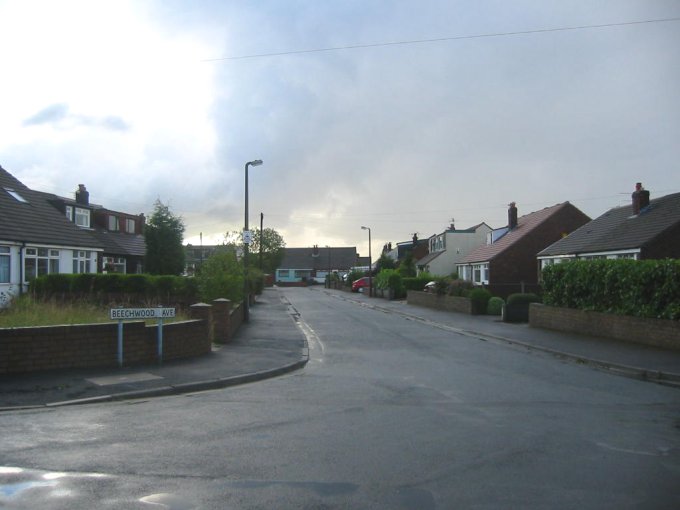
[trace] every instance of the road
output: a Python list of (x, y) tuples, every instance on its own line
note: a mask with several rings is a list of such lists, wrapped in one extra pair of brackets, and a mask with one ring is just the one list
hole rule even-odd
[(222, 390), (130, 402), (0, 413), (0, 508), (75, 509), (301, 509), (360, 508), (383, 509), (515, 508), (680, 509), (680, 392), (676, 389), (620, 377), (547, 356), (484, 341), (365, 306), (317, 288), (284, 290), (285, 297), (299, 314), (309, 339), (311, 358), (306, 368), (291, 375)]

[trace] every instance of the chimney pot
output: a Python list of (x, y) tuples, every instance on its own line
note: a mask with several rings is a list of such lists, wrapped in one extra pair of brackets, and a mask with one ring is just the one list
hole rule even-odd
[(77, 189), (75, 193), (75, 197), (76, 203), (83, 205), (89, 205), (89, 193), (86, 189), (85, 184), (79, 184)]
[(515, 201), (509, 204), (508, 215), (508, 228), (511, 230), (517, 227), (518, 219), (518, 212)]

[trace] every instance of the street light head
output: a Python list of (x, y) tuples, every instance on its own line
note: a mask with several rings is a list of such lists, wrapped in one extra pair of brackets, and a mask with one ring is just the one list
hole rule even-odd
[(254, 160), (247, 163), (251, 166), (259, 166), (263, 164), (263, 161), (258, 159), (259, 160)]
[(366, 230), (370, 230), (370, 228), (365, 226), (361, 226), (361, 229)]

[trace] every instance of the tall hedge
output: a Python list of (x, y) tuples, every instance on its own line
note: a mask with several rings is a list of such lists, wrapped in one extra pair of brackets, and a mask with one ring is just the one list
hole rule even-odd
[(680, 320), (680, 260), (675, 259), (638, 261), (629, 259), (615, 260), (576, 260), (553, 265), (543, 269), (544, 302), (549, 305), (643, 317)]
[(49, 298), (53, 297), (64, 298), (68, 296), (75, 298), (96, 300), (114, 294), (126, 295), (134, 301), (143, 301), (147, 299), (158, 300), (165, 303), (170, 299), (177, 298), (189, 303), (197, 301), (198, 297), (198, 289), (194, 279), (178, 276), (154, 276), (146, 274), (142, 275), (135, 274), (129, 275), (111, 273), (113, 274), (51, 274), (38, 277), (31, 281), (30, 288), (31, 292), (38, 297)]

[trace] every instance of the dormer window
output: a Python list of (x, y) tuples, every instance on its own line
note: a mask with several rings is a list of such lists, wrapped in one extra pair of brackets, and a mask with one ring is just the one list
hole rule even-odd
[(73, 207), (71, 206), (66, 206), (65, 209), (65, 214), (68, 219), (72, 222), (74, 221), (73, 212), (74, 214)]
[(85, 228), (90, 228), (90, 211), (91, 210), (77, 207), (75, 209), (75, 223), (79, 226)]
[(26, 201), (18, 192), (13, 189), (9, 188), (4, 188), (5, 191), (11, 196), (18, 201), (23, 203), (27, 203), (27, 199)]
[(119, 231), (120, 229), (119, 219), (117, 216), (109, 215), (108, 218), (108, 230), (111, 231)]
[(135, 220), (131, 219), (126, 219), (126, 232), (134, 234), (136, 231), (136, 227)]

